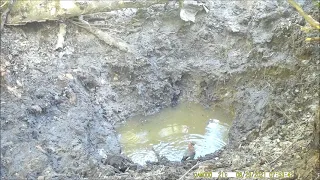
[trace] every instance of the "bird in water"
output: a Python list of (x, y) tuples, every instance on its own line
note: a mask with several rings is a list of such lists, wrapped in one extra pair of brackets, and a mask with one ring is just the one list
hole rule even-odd
[(193, 142), (189, 142), (188, 147), (185, 152), (181, 161), (182, 162), (188, 160), (193, 160), (195, 156), (195, 149), (194, 147), (195, 143)]

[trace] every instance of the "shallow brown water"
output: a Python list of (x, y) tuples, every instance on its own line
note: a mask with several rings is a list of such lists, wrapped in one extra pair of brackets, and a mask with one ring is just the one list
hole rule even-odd
[(228, 131), (232, 120), (232, 116), (221, 109), (217, 108), (213, 109), (208, 109), (196, 103), (187, 102), (179, 105), (177, 107), (164, 109), (157, 114), (150, 116), (137, 116), (127, 121), (125, 125), (120, 126), (117, 130), (120, 135), (120, 140), (122, 144), (124, 153), (128, 156), (135, 162), (141, 164), (145, 164), (146, 161), (156, 161), (156, 157), (154, 153), (151, 149), (152, 147), (162, 155), (173, 161), (180, 161), (189, 141), (194, 141), (196, 150), (196, 158), (214, 152), (226, 144)]

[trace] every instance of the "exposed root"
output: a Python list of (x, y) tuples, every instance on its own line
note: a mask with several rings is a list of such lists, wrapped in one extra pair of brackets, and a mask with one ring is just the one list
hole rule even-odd
[(90, 25), (87, 21), (83, 20), (82, 16), (79, 17), (79, 22), (72, 20), (70, 20), (70, 22), (80, 27), (85, 29), (94, 35), (99, 39), (103, 41), (107, 44), (111, 46), (113, 46), (120, 49), (120, 50), (133, 53), (133, 49), (131, 46), (121, 39), (113, 37), (104, 32), (97, 28)]

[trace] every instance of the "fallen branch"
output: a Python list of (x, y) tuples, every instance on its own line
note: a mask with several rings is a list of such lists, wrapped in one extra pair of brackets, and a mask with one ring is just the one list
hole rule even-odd
[(293, 0), (288, 0), (289, 4), (291, 4), (299, 13), (313, 28), (318, 29), (320, 30), (320, 23), (313, 19), (310, 15), (306, 14), (300, 6)]
[(133, 48), (128, 44), (124, 41), (118, 38), (111, 37), (111, 36), (97, 28), (90, 25), (87, 21), (83, 20), (82, 16), (79, 17), (79, 22), (78, 22), (71, 20), (69, 21), (72, 23), (88, 31), (94, 35), (99, 39), (103, 41), (107, 44), (118, 48), (123, 51), (133, 53)]
[(126, 8), (145, 8), (157, 4), (165, 4), (169, 0), (114, 0), (92, 1), (63, 0), (48, 1), (46, 0), (33, 0), (31, 1), (17, 1), (13, 6), (9, 15), (7, 19), (6, 25), (23, 25), (29, 22), (43, 22), (49, 20), (55, 20), (68, 19), (73, 17), (77, 17), (81, 15), (103, 12), (109, 12)]
[(305, 41), (310, 42), (316, 41), (319, 42), (320, 41), (320, 37), (310, 37), (305, 39), (307, 40)]
[(192, 170), (194, 170), (192, 169), (198, 166), (204, 162), (199, 163), (198, 161), (194, 166), (189, 169), (186, 173), (179, 178), (179, 180), (182, 180), (184, 177), (185, 176)]

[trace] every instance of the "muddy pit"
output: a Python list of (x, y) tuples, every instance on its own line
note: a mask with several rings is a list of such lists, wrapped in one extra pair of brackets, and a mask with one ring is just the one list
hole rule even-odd
[[(72, 24), (67, 24), (67, 33), (64, 47), (60, 52), (54, 49), (59, 28), (58, 22), (30, 23), (24, 26), (7, 27), (1, 35), (1, 162), (0, 177), (8, 179), (69, 179), (92, 178), (121, 179), (178, 179), (183, 176), (187, 179), (194, 179), (193, 172), (214, 171), (279, 171), (294, 172), (296, 179), (316, 179), (319, 172), (319, 59), (319, 44), (306, 44), (299, 25), (305, 22), (285, 1), (256, 1), (240, 2), (210, 1), (207, 6), (213, 10), (208, 13), (201, 12), (197, 14), (196, 23), (187, 23), (181, 20), (178, 11), (173, 7), (154, 6), (139, 10), (126, 10), (100, 15), (109, 20), (102, 22), (105, 27), (104, 31), (135, 46), (137, 54), (123, 52), (116, 48), (108, 46), (86, 31)], [(158, 150), (163, 157), (160, 161), (147, 163), (143, 166), (135, 164), (128, 156), (135, 161), (130, 148), (140, 148), (133, 143), (120, 142), (116, 126), (120, 123), (124, 124), (122, 136), (129, 132), (130, 127), (125, 127), (127, 119), (134, 126), (145, 126), (152, 131), (149, 135), (154, 139), (147, 142), (133, 139), (145, 143), (144, 149), (148, 155), (151, 146)], [(215, 139), (211, 147), (196, 145), (200, 156), (196, 160), (183, 163), (174, 161), (179, 159), (180, 148), (185, 146), (184, 141), (174, 138), (194, 138), (198, 141), (206, 139), (207, 121), (211, 125), (222, 125), (228, 129), (227, 140), (225, 130), (217, 137), (215, 133), (208, 137)], [(169, 127), (171, 132), (182, 129), (184, 124), (189, 128), (190, 134), (172, 135), (173, 141), (152, 133)], [(184, 108), (182, 102), (195, 102), (190, 111), (178, 115), (175, 127), (172, 119), (161, 120), (175, 109)], [(199, 109), (195, 113), (204, 112), (206, 116), (185, 123), (183, 115), (190, 113), (195, 109)], [(309, 1), (303, 1), (303, 7), (310, 13), (315, 11)], [(231, 114), (216, 117), (216, 108)], [(136, 128), (132, 134), (145, 135)], [(222, 124), (232, 122), (231, 127)], [(160, 121), (162, 126), (153, 126)], [(137, 136), (129, 135), (129, 139)]]

